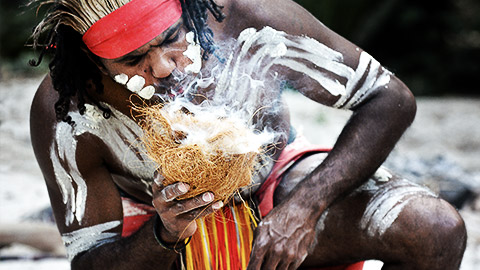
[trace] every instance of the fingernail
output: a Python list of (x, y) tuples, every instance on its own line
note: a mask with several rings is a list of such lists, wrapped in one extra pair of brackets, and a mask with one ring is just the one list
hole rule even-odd
[(178, 186), (179, 191), (183, 193), (186, 193), (188, 191), (189, 187), (188, 185), (184, 183), (180, 183)]
[(213, 200), (213, 194), (209, 192), (205, 193), (202, 196), (202, 197), (205, 202), (209, 202)]
[(212, 205), (212, 208), (215, 210), (217, 210), (223, 207), (224, 204), (223, 201), (219, 201), (215, 203)]

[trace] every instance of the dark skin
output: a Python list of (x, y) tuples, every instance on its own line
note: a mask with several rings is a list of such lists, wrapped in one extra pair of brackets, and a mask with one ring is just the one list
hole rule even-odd
[[(443, 201), (432, 198), (418, 198), (408, 209), (403, 211), (389, 230), (379, 238), (368, 237), (359, 227), (358, 223), (366, 207), (370, 195), (362, 193), (349, 194), (367, 180), (386, 158), (415, 115), (415, 101), (407, 87), (393, 75), (387, 89), (382, 89), (353, 109), (353, 114), (329, 155), (322, 161), (317, 154), (303, 159), (285, 176), (275, 195), (275, 207), (262, 221), (256, 231), (252, 254), (248, 269), (295, 269), (302, 266), (327, 266), (374, 258), (385, 262), (384, 269), (458, 269), (465, 246), (465, 229), (462, 219), (452, 207)], [(31, 135), (36, 156), (45, 178), (60, 233), (65, 233), (123, 218), (120, 195), (115, 185), (119, 186), (137, 199), (155, 207), (162, 221), (161, 238), (169, 244), (191, 236), (196, 229), (195, 219), (212, 213), (221, 207), (210, 192), (192, 199), (179, 201), (174, 199), (188, 191), (188, 185), (179, 183), (163, 187), (160, 175), (152, 185), (153, 197), (149, 196), (117, 162), (104, 142), (89, 134), (78, 137), (76, 156), (78, 167), (87, 185), (88, 193), (85, 212), (81, 225), (76, 222), (65, 226), (65, 208), (54, 174), (49, 155), (49, 148), (53, 142), (56, 122), (53, 104), (58, 99), (48, 75), (39, 88), (32, 105), (31, 116)], [(244, 28), (270, 26), (294, 35), (307, 35), (344, 55), (344, 63), (353, 68), (357, 66), (360, 53), (354, 45), (325, 27), (310, 14), (292, 1), (262, 1), (262, 8), (258, 8), (258, 2), (251, 0), (216, 1), (224, 7), (225, 21), (219, 24), (210, 18), (209, 24), (218, 40), (235, 38)], [(100, 95), (91, 90), (93, 98), (110, 104), (130, 117), (130, 92), (112, 80), (116, 74), (125, 73), (130, 77), (137, 74), (145, 78), (147, 84), (164, 84), (174, 69), (183, 70), (191, 61), (183, 55), (187, 45), (184, 38), (186, 31), (179, 22), (150, 42), (124, 57), (112, 60), (102, 59), (97, 65), (103, 75), (104, 93)], [(153, 220), (149, 220), (139, 231), (130, 236), (98, 247), (76, 256), (72, 262), (72, 269), (147, 269), (170, 268), (177, 257), (176, 252), (165, 250), (157, 244), (152, 233)], [(332, 105), (337, 99), (319, 85), (294, 73), (280, 69), (306, 97), (326, 105)], [(287, 133), (290, 125), (286, 111), (272, 123)], [(317, 220), (328, 207), (330, 212), (323, 231), (316, 230)], [(121, 234), (121, 226), (110, 230)], [(164, 90), (160, 87), (156, 90), (162, 95)], [(442, 246), (455, 247), (445, 250)]]

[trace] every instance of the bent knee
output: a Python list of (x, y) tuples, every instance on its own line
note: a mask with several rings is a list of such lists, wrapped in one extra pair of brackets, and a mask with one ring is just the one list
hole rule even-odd
[(466, 241), (466, 230), (464, 221), (456, 209), (447, 202), (438, 198), (424, 198), (420, 197), (412, 201), (401, 213), (397, 222), (398, 226), (405, 227), (402, 229), (408, 229), (413, 236), (419, 237), (425, 242), (437, 246), (447, 246), (451, 249), (455, 248), (452, 244), (456, 244), (456, 248), (460, 249), (464, 249)]
[(455, 208), (445, 201), (441, 199), (432, 197), (420, 197), (411, 201), (402, 211), (387, 233), (396, 240), (399, 245), (399, 250), (403, 250), (404, 254), (408, 254), (411, 260), (417, 260), (430, 267), (434, 265), (444, 265), (438, 269), (455, 269), (460, 265), (466, 246), (466, 241), (467, 235), (464, 221)]

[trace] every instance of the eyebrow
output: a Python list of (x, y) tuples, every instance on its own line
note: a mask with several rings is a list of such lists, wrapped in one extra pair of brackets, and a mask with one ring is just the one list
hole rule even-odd
[(183, 23), (179, 23), (173, 27), (170, 27), (170, 28), (166, 30), (165, 39), (164, 37), (163, 41), (156, 45), (150, 45), (146, 52), (140, 54), (136, 54), (133, 52), (130, 53), (122, 57), (117, 60), (115, 60), (116, 63), (123, 62), (125, 62), (133, 59), (139, 57), (146, 55), (150, 50), (153, 47), (159, 47), (163, 45), (179, 28), (183, 25)]

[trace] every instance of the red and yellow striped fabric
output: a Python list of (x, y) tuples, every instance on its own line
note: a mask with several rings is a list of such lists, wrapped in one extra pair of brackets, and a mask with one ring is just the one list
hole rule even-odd
[(235, 270), (246, 269), (248, 264), (253, 240), (253, 231), (257, 224), (250, 208), (244, 204), (224, 207), (223, 211), (219, 211), (202, 219), (197, 220), (198, 229), (193, 236), (191, 242), (187, 246), (185, 251), (186, 265), (186, 270)]

